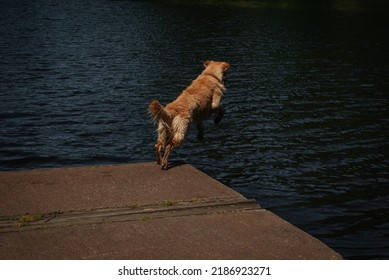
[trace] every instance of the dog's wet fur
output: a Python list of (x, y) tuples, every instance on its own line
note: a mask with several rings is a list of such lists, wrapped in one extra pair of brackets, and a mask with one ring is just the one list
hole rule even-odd
[[(197, 138), (202, 139), (204, 134), (203, 120), (215, 113), (215, 124), (219, 123), (222, 119), (224, 112), (221, 102), (225, 89), (224, 84), (225, 75), (230, 66), (227, 62), (209, 61), (205, 61), (204, 64), (205, 69), (175, 100), (164, 107), (156, 99), (149, 104), (149, 111), (153, 119), (158, 125), (158, 139), (155, 145), (155, 150), (157, 162), (164, 169), (168, 169), (168, 158), (172, 149), (182, 144), (187, 132), (189, 124), (194, 122), (198, 130)], [(164, 156), (162, 157), (161, 153), (164, 148)]]

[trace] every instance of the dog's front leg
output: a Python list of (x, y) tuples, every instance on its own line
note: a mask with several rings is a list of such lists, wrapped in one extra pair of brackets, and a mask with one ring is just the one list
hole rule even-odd
[(220, 123), (220, 122), (222, 119), (224, 115), (225, 110), (224, 109), (224, 108), (221, 103), (220, 105), (216, 111), (216, 116), (214, 120), (215, 125), (216, 124)]
[(221, 103), (221, 100), (223, 95), (221, 91), (220, 90), (214, 92), (212, 98), (212, 105), (211, 103), (212, 112), (216, 112), (216, 116), (214, 120), (215, 124), (217, 124), (221, 121), (224, 114), (224, 109)]

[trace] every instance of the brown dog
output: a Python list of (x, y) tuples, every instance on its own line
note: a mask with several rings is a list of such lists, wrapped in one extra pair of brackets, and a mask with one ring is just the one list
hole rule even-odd
[[(168, 158), (170, 153), (173, 148), (179, 146), (183, 141), (187, 132), (188, 127), (191, 122), (195, 123), (198, 130), (197, 138), (201, 139), (204, 135), (203, 120), (209, 117), (212, 113), (216, 113), (215, 124), (220, 122), (224, 114), (224, 110), (221, 104), (221, 99), (225, 90), (224, 83), (225, 72), (229, 69), (230, 65), (226, 62), (206, 61), (204, 64), (205, 69), (178, 97), (176, 100), (164, 107), (156, 100), (152, 101), (149, 106), (149, 111), (155, 122), (158, 122), (158, 139), (155, 148), (157, 163), (160, 164), (162, 169), (168, 169)], [(162, 148), (166, 150), (162, 159), (161, 153)]]

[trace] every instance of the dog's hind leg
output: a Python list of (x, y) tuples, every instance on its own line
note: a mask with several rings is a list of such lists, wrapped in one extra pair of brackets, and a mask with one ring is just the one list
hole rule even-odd
[(163, 169), (168, 169), (168, 158), (172, 149), (175, 147), (179, 146), (183, 141), (185, 137), (188, 128), (189, 122), (189, 120), (179, 117), (177, 117), (173, 119), (172, 127), (173, 125), (173, 138), (166, 147), (165, 150), (164, 156), (162, 160), (161, 167)]
[(156, 145), (155, 143), (154, 149), (155, 151), (157, 164), (160, 165), (162, 161), (161, 151), (162, 149), (162, 144), (158, 141)]
[(169, 169), (168, 168), (168, 158), (172, 149), (173, 149), (173, 145), (172, 144), (168, 144), (165, 149), (164, 156), (161, 163), (161, 168), (165, 170)]
[(158, 130), (158, 138), (157, 142), (154, 147), (155, 152), (156, 156), (156, 160), (158, 165), (161, 165), (162, 161), (162, 158), (161, 151), (166, 145), (168, 135), (168, 131), (161, 121), (160, 123), (159, 121)]

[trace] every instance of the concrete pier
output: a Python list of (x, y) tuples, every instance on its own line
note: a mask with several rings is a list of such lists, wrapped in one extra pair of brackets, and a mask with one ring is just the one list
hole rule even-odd
[(254, 200), (250, 200), (186, 163), (162, 172), (155, 163), (137, 163), (133, 164), (46, 169), (25, 171), (0, 172), (0, 259), (202, 259), (341, 259), (341, 256), (320, 241), (259, 206)]

